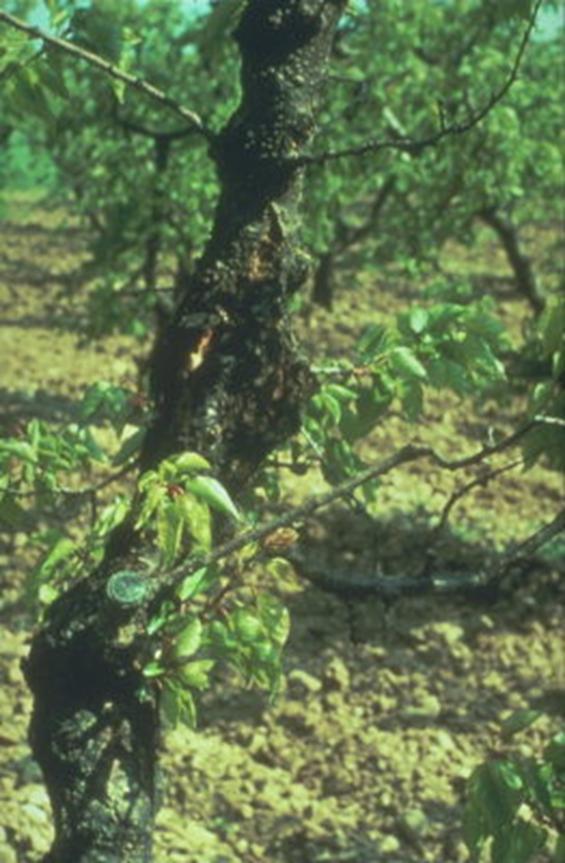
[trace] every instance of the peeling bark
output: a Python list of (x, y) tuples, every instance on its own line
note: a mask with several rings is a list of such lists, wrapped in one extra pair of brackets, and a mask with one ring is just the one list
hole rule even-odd
[[(301, 408), (315, 384), (297, 349), (286, 312), (288, 301), (304, 282), (308, 270), (306, 257), (296, 248), (294, 239), (303, 175), (288, 159), (300, 153), (315, 131), (315, 111), (335, 28), (346, 0), (249, 0), (234, 35), (242, 55), (242, 102), (213, 144), (210, 153), (217, 166), (221, 188), (210, 241), (194, 275), (187, 279), (176, 311), (157, 341), (150, 367), (156, 412), (142, 451), (142, 470), (156, 465), (163, 457), (185, 449), (198, 450), (210, 460), (224, 485), (240, 490), (272, 449), (298, 428)], [(33, 752), (43, 771), (53, 807), (56, 837), (43, 863), (150, 863), (153, 821), (158, 804), (157, 757), (159, 725), (157, 697), (143, 691), (145, 605), (120, 606), (108, 590), (110, 576), (118, 570), (139, 567), (139, 540), (130, 524), (111, 537), (102, 566), (55, 600), (34, 640), (24, 671), (35, 701), (29, 736)]]

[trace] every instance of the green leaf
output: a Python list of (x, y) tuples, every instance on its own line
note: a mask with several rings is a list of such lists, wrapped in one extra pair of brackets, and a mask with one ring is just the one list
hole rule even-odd
[(207, 476), (199, 475), (185, 482), (186, 489), (199, 498), (205, 501), (208, 505), (222, 513), (230, 516), (237, 521), (241, 520), (240, 514), (228, 493), (221, 483), (215, 478)]
[(173, 650), (174, 656), (178, 659), (189, 657), (197, 651), (202, 641), (202, 635), (203, 629), (201, 620), (195, 616), (179, 633), (176, 637)]
[(544, 759), (550, 763), (558, 773), (565, 773), (565, 732), (555, 735), (544, 751)]
[(10, 439), (5, 440), (0, 440), (0, 454), (4, 453), (9, 456), (17, 457), (31, 464), (37, 463), (37, 454), (34, 448), (28, 443), (24, 441), (18, 441)]
[(480, 765), (474, 772), (470, 780), (470, 792), (480, 807), (489, 833), (494, 835), (510, 823), (521, 802), (522, 796), (519, 792), (509, 781), (508, 763), (497, 760), (493, 760)]
[(176, 671), (176, 676), (188, 687), (201, 690), (205, 689), (210, 685), (209, 674), (216, 661), (209, 659), (203, 659), (184, 664), (181, 668)]
[(541, 828), (520, 819), (494, 835), (493, 843), (491, 851), (493, 863), (534, 863), (534, 857), (545, 845), (547, 836), (546, 831)]
[(412, 331), (416, 334), (422, 333), (425, 329), (429, 318), (428, 313), (423, 307), (415, 307), (410, 311), (409, 320), (409, 324)]
[(176, 680), (167, 679), (160, 696), (160, 705), (166, 720), (174, 729), (179, 723), (183, 723), (192, 728), (196, 727), (197, 716), (196, 705), (190, 691), (181, 686)]
[(181, 473), (189, 472), (190, 473), (211, 469), (211, 465), (207, 459), (195, 452), (184, 452), (168, 459), (168, 462), (173, 465)]
[(401, 396), (401, 401), (403, 410), (409, 420), (413, 422), (419, 419), (423, 410), (423, 389), (421, 385), (418, 381), (407, 381), (404, 386), (404, 390)]
[(533, 802), (541, 807), (549, 815), (551, 815), (552, 803), (549, 787), (548, 770), (546, 764), (538, 762), (532, 758), (521, 758), (516, 765), (524, 785), (525, 795), (528, 801)]
[(260, 594), (257, 600), (257, 606), (260, 618), (268, 635), (272, 641), (278, 648), (282, 648), (287, 641), (290, 631), (290, 616), (287, 608), (274, 596), (267, 594)]
[(472, 863), (476, 863), (479, 859), (481, 850), (488, 835), (488, 828), (482, 806), (474, 794), (465, 807), (463, 818), (463, 838), (471, 854)]
[(172, 565), (180, 550), (185, 522), (178, 508), (173, 501), (169, 501), (168, 503), (160, 507), (157, 512), (157, 545), (163, 555), (163, 561), (166, 566)]
[(143, 675), (148, 678), (154, 678), (162, 676), (166, 670), (158, 661), (152, 661), (145, 665), (142, 671)]
[(353, 400), (357, 397), (357, 391), (340, 384), (332, 384), (325, 385), (325, 390), (336, 399), (340, 402), (345, 403), (351, 402)]
[(196, 545), (196, 550), (207, 552), (210, 550), (212, 542), (212, 527), (209, 507), (205, 502), (196, 498), (189, 494), (177, 496), (175, 502), (175, 506), (188, 529)]
[(75, 553), (76, 549), (76, 543), (66, 537), (59, 537), (40, 564), (37, 575), (41, 578), (49, 578), (57, 565)]
[(203, 567), (185, 578), (178, 587), (176, 591), (177, 597), (183, 602), (189, 600), (203, 592), (216, 583), (218, 576), (217, 570), (211, 566)]
[(555, 851), (553, 863), (565, 863), (565, 834), (558, 835)]
[(399, 346), (392, 349), (389, 354), (392, 366), (401, 376), (416, 379), (421, 381), (425, 381), (429, 378), (426, 369), (410, 349), (403, 346)]
[(540, 711), (529, 709), (515, 710), (501, 725), (501, 733), (504, 738), (510, 738), (515, 734), (531, 726), (542, 714)]
[(380, 325), (371, 324), (363, 332), (356, 346), (357, 352), (361, 359), (365, 361), (372, 360), (379, 356), (386, 350), (389, 339), (389, 334), (387, 330), (384, 326)]
[(143, 502), (135, 527), (137, 529), (144, 527), (150, 523), (154, 515), (162, 504), (167, 500), (167, 490), (164, 485), (155, 483), (151, 485), (146, 481), (146, 486), (147, 490)]
[(233, 629), (240, 640), (245, 643), (250, 644), (260, 639), (264, 636), (264, 630), (260, 619), (251, 612), (243, 608), (239, 608), (233, 613), (230, 619)]
[(139, 428), (124, 441), (119, 451), (112, 459), (114, 465), (118, 466), (126, 462), (140, 451), (146, 432), (146, 428)]

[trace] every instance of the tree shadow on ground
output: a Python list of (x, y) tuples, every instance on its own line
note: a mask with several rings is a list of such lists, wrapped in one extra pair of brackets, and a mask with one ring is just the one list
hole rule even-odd
[[(529, 560), (511, 585), (500, 592), (489, 588), (393, 597), (348, 598), (347, 579), (360, 574), (366, 577), (377, 570), (389, 576), (417, 576), (429, 560), (433, 561), (434, 573), (458, 578), (491, 568), (499, 553), (487, 540), (472, 540), (446, 529), (438, 540), (426, 513), (398, 514), (386, 521), (376, 521), (338, 507), (314, 521), (303, 539), (303, 566), (326, 567), (343, 575), (343, 589), (337, 594), (309, 583), (303, 575), (297, 575), (303, 590), (281, 591), (292, 621), (290, 638), (284, 653), (285, 668), (313, 668), (321, 655), (337, 653), (354, 657), (382, 650), (385, 665), (409, 670), (412, 664), (419, 667), (423, 664), (433, 672), (445, 659), (445, 647), (436, 641), (427, 642), (426, 627), (451, 628), (472, 654), (481, 648), (478, 621), (487, 615), (495, 631), (519, 632), (531, 622), (551, 616), (564, 597), (563, 578), (565, 559), (547, 559), (539, 555)], [(221, 722), (244, 721), (256, 726), (262, 721), (268, 705), (262, 692), (233, 690), (226, 677), (226, 686), (216, 689), (214, 695), (206, 696), (205, 726)], [(459, 697), (460, 706), (468, 705), (475, 718), (467, 721), (446, 708), (442, 713), (409, 712), (386, 719), (381, 727), (444, 727), (455, 733), (466, 733), (476, 719), (475, 692), (462, 688)], [(495, 720), (501, 710), (500, 692), (487, 692), (479, 709), (486, 720)], [(559, 692), (553, 700), (561, 705)], [(532, 679), (532, 687), (540, 682)]]
[(60, 394), (38, 389), (32, 391), (16, 390), (0, 387), (0, 433), (11, 436), (18, 433), (24, 423), (32, 419), (38, 419), (49, 422), (69, 422), (76, 421), (79, 417), (79, 401)]

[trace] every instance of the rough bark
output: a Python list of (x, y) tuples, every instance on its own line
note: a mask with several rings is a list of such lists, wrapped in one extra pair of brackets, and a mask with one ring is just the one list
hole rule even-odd
[[(287, 302), (308, 274), (305, 258), (293, 245), (302, 175), (288, 159), (299, 154), (314, 132), (316, 106), (335, 27), (346, 0), (249, 0), (234, 34), (242, 55), (242, 102), (212, 146), (211, 155), (217, 165), (221, 186), (210, 242), (172, 318), (158, 340), (152, 359), (152, 384), (156, 412), (141, 455), (144, 469), (177, 450), (198, 450), (210, 460), (223, 483), (239, 491), (272, 448), (297, 429), (301, 407), (313, 387), (308, 368), (298, 353), (287, 321)], [(158, 803), (157, 781), (158, 705), (155, 694), (143, 694), (144, 626), (147, 613), (143, 599), (133, 606), (117, 602), (110, 589), (112, 573), (139, 566), (139, 540), (131, 527), (113, 534), (103, 564), (54, 602), (34, 640), (24, 671), (35, 700), (29, 740), (43, 772), (53, 806), (56, 838), (44, 863), (150, 863), (153, 820)]]
[(506, 218), (495, 208), (481, 210), (478, 217), (495, 232), (503, 247), (512, 270), (516, 287), (519, 292), (529, 303), (536, 315), (541, 313), (545, 305), (543, 297), (540, 292), (530, 258), (524, 252), (521, 246), (517, 230), (510, 220)]

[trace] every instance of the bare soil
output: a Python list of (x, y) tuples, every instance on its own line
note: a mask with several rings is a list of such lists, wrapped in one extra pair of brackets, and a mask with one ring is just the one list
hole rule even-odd
[[(273, 707), (261, 693), (242, 690), (228, 680), (201, 701), (199, 730), (180, 728), (167, 734), (163, 744), (163, 801), (156, 834), (156, 863), (464, 863), (468, 858), (460, 835), (465, 780), (480, 761), (500, 748), (499, 721), (512, 710), (538, 703), (549, 705), (548, 715), (515, 741), (521, 753), (538, 753), (562, 720), (565, 691), (563, 628), (564, 546), (555, 545), (551, 554), (533, 560), (522, 585), (511, 598), (435, 597), (350, 602), (313, 587), (291, 571), (275, 588), (291, 608), (292, 630), (286, 656), (286, 689)], [(58, 296), (62, 281), (84, 260), (84, 235), (62, 212), (15, 204), (0, 231), (1, 408), (6, 427), (35, 415), (54, 420), (71, 418), (83, 386), (101, 378), (134, 386), (137, 374), (135, 360), (147, 347), (122, 336), (84, 346), (72, 330), (81, 314), (80, 298), (65, 304)], [(0, 680), (0, 863), (34, 863), (48, 847), (52, 830), (48, 799), (25, 738), (31, 707), (20, 668), (34, 623), (20, 595), (36, 551), (21, 532), (0, 548)], [(340, 505), (309, 524), (304, 532), (304, 551), (320, 564), (359, 572), (375, 564), (391, 575), (416, 571), (426, 553), (434, 520), (451, 491), (473, 477), (447, 474), (422, 462), (388, 476), (368, 519)], [(496, 551), (527, 536), (556, 513), (565, 496), (561, 479), (539, 467), (526, 473), (512, 471), (461, 499), (441, 547), (440, 562), (445, 570), (460, 571), (486, 565)], [(426, 441), (448, 456), (472, 452), (484, 442), (488, 427), (509, 428), (520, 405), (493, 399), (476, 406), (442, 395), (429, 400), (424, 422), (415, 429), (393, 415), (366, 444), (364, 455), (380, 459), (409, 439)], [(303, 326), (309, 343), (336, 352), (347, 346), (363, 324), (392, 312), (411, 300), (389, 281), (371, 285), (369, 278), (348, 273), (345, 282), (357, 281), (354, 299), (343, 290), (334, 314), (315, 312)], [(529, 311), (512, 293), (509, 275), (497, 250), (483, 242), (478, 263), (471, 253), (448, 249), (446, 265), (497, 276), (499, 312), (517, 335)], [(287, 481), (289, 502), (324, 488), (321, 480), (310, 476)]]

